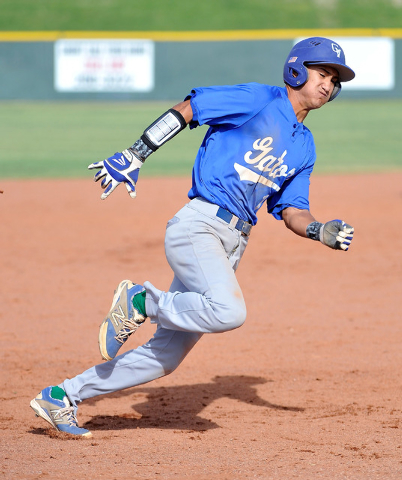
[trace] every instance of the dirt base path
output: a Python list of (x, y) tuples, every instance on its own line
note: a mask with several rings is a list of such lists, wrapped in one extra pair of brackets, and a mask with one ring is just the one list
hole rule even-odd
[[(141, 179), (135, 202), (120, 188), (107, 201), (101, 202), (99, 186), (88, 181), (2, 181), (0, 187), (1, 234), (0, 238), (1, 266), (0, 313), (1, 329), (0, 476), (7, 479), (67, 478), (76, 479), (248, 479), (402, 479), (402, 391), (401, 264), (402, 173), (354, 176), (317, 176), (312, 179), (311, 208), (317, 219), (343, 218), (356, 227), (355, 243), (348, 253), (331, 251), (318, 243), (298, 238), (262, 210), (237, 274), (249, 309), (245, 326), (228, 334), (206, 335), (172, 375), (142, 386), (84, 402), (79, 408), (79, 423), (93, 432), (92, 439), (72, 439), (47, 428), (47, 423), (35, 417), (28, 403), (43, 387), (58, 383), (101, 361), (97, 344), (98, 326), (111, 305), (112, 293), (119, 281), (128, 277), (139, 283), (149, 280), (162, 289), (168, 289), (172, 276), (164, 256), (163, 243), (165, 223), (185, 202), (190, 179)], [(146, 323), (125, 345), (124, 350), (140, 345), (152, 335), (155, 328)]]

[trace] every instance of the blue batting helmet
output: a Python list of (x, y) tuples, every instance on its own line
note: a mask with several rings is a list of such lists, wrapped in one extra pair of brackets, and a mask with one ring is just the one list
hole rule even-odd
[(308, 71), (306, 66), (311, 65), (319, 65), (319, 64), (331, 66), (337, 70), (339, 75), (339, 82), (337, 82), (329, 101), (333, 100), (340, 92), (341, 88), (341, 82), (350, 81), (355, 77), (354, 71), (345, 64), (345, 55), (341, 47), (335, 42), (329, 39), (321, 37), (313, 37), (298, 42), (291, 50), (285, 62), (283, 76), (285, 83), (293, 87), (299, 87), (306, 83), (308, 79)]

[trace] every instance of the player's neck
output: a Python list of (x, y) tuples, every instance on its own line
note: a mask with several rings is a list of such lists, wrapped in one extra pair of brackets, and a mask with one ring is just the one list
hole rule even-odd
[(304, 106), (301, 102), (299, 98), (298, 92), (287, 85), (286, 86), (288, 97), (288, 98), (292, 106), (295, 113), (297, 119), (299, 123), (303, 122), (307, 116), (310, 110)]

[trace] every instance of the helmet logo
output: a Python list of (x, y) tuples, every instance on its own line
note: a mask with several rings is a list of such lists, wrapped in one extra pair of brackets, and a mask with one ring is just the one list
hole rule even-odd
[(336, 54), (339, 59), (340, 57), (340, 56), (342, 52), (342, 51), (338, 44), (332, 43), (332, 49)]
[(292, 63), (296, 62), (296, 61), (298, 57), (291, 57), (288, 61), (288, 63)]

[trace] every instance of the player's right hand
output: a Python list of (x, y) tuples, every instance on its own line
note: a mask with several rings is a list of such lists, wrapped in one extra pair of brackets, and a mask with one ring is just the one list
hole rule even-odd
[(106, 199), (115, 189), (119, 184), (124, 183), (131, 198), (136, 198), (136, 184), (138, 180), (139, 170), (144, 163), (130, 150), (128, 149), (120, 153), (116, 153), (112, 156), (102, 161), (93, 163), (88, 166), (88, 169), (99, 169), (94, 178), (95, 183), (101, 179), (101, 186), (104, 190), (101, 196), (101, 199)]

